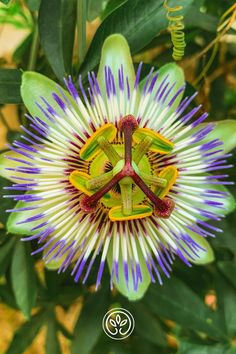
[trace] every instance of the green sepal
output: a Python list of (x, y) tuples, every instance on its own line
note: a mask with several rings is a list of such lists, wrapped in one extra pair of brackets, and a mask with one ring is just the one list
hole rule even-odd
[[(17, 172), (10, 170), (7, 169), (10, 168), (15, 168), (20, 166), (18, 165), (22, 165), (22, 163), (12, 160), (8, 159), (7, 157), (22, 159), (22, 156), (21, 154), (14, 151), (7, 151), (0, 154), (0, 176), (1, 176), (14, 182), (19, 183), (19, 180), (13, 177), (28, 177), (28, 174), (24, 173)], [(23, 158), (26, 161), (31, 161), (30, 159), (25, 156)]]
[(180, 242), (183, 247), (193, 258), (189, 257), (188, 255), (184, 253), (184, 256), (192, 263), (198, 265), (205, 265), (211, 263), (215, 260), (214, 252), (211, 246), (207, 240), (203, 237), (189, 230), (188, 231), (188, 235), (200, 246), (205, 250), (198, 249), (196, 252), (198, 256), (194, 255), (190, 249), (184, 244), (185, 243), (180, 241)]
[[(25, 210), (27, 211), (13, 212), (11, 213), (7, 221), (6, 227), (8, 232), (13, 234), (20, 235), (31, 235), (35, 234), (39, 232), (39, 229), (35, 230), (36, 231), (31, 231), (31, 229), (39, 225), (43, 221), (39, 220), (33, 221), (20, 224), (18, 223), (20, 222), (35, 215), (35, 211), (33, 210)], [(35, 204), (36, 206), (38, 202), (34, 202), (28, 203), (22, 201), (18, 201), (15, 207), (15, 209), (27, 207), (34, 205)]]
[(66, 115), (56, 102), (52, 95), (55, 92), (60, 98), (61, 96), (60, 90), (61, 91), (77, 112), (80, 117), (83, 115), (80, 115), (78, 107), (68, 92), (62, 88), (59, 89), (59, 85), (45, 76), (35, 72), (27, 71), (22, 74), (21, 95), (24, 103), (26, 107), (32, 116), (38, 117), (43, 121), (50, 125), (50, 121), (46, 117), (37, 105), (37, 103), (45, 107), (45, 104), (42, 100), (43, 97), (53, 108), (59, 116), (66, 119)]
[[(141, 299), (145, 294), (151, 282), (151, 278), (148, 270), (146, 265), (144, 257), (138, 245), (137, 244), (137, 249), (142, 276), (142, 281), (140, 282), (136, 291), (133, 288), (133, 281), (130, 264), (128, 263), (129, 278), (128, 287), (127, 286), (124, 273), (123, 263), (122, 256), (120, 255), (118, 264), (119, 274), (119, 281), (116, 280), (116, 276), (113, 274), (112, 281), (116, 288), (122, 295), (126, 297), (131, 301), (137, 301)], [(111, 241), (108, 251), (107, 258), (110, 274), (112, 273), (113, 257), (113, 245)]]
[(97, 77), (102, 93), (106, 96), (105, 76), (104, 71), (105, 73), (105, 67), (108, 66), (111, 68), (117, 87), (119, 87), (118, 80), (118, 69), (120, 69), (122, 64), (123, 67), (125, 78), (127, 75), (131, 89), (134, 87), (135, 77), (135, 72), (133, 64), (129, 46), (126, 40), (122, 35), (118, 34), (113, 34), (108, 36), (104, 42), (102, 49), (101, 57)]
[[(43, 258), (44, 265), (46, 269), (51, 270), (55, 270), (59, 269), (65, 260), (68, 255), (69, 251), (67, 252), (66, 252), (61, 256), (59, 253), (58, 257), (54, 258), (50, 260), (50, 256), (53, 257), (51, 256), (53, 255), (48, 256), (48, 260)], [(57, 241), (58, 240), (55, 240), (49, 244), (43, 251), (43, 257), (46, 255)]]
[[(220, 209), (212, 205), (207, 205), (207, 210), (205, 211), (212, 212), (217, 214), (221, 213), (220, 214), (226, 215), (230, 213), (235, 210), (236, 206), (236, 201), (234, 197), (227, 187), (222, 184), (216, 185), (210, 183), (208, 184), (204, 184), (204, 189), (207, 190), (213, 190), (220, 191), (228, 194), (223, 197), (225, 198), (214, 198), (214, 201), (222, 203), (222, 209)], [(201, 202), (199, 205), (196, 201), (194, 206), (199, 207), (197, 206), (202, 207), (202, 206)], [(203, 220), (207, 218), (198, 216), (198, 217), (202, 219)], [(208, 175), (210, 174), (206, 174), (204, 175)]]
[[(154, 86), (152, 93), (153, 99), (154, 97), (156, 92), (162, 81), (168, 76), (166, 83), (168, 82), (170, 88), (175, 82), (175, 84), (170, 93), (168, 94), (166, 102), (169, 102), (171, 99), (180, 88), (185, 85), (185, 78), (184, 73), (182, 68), (175, 63), (167, 63), (158, 70), (153, 73), (152, 78), (158, 71), (158, 77)], [(169, 110), (169, 114), (173, 113), (175, 110), (179, 105), (183, 97), (184, 91), (184, 89), (176, 98)], [(146, 81), (146, 77), (139, 83), (140, 91), (144, 86)]]
[[(207, 137), (201, 142), (204, 143), (209, 142), (213, 140), (217, 139), (221, 140), (224, 144), (222, 146), (215, 148), (218, 149), (223, 149), (223, 150), (222, 154), (227, 153), (236, 148), (236, 120), (228, 119), (229, 120), (225, 120), (213, 122), (215, 126), (214, 130), (207, 135)], [(205, 126), (210, 123), (203, 123), (198, 126), (198, 130), (202, 129)]]

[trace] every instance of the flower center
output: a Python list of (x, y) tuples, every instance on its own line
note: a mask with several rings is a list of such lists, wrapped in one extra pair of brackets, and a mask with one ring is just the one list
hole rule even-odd
[[(80, 204), (83, 211), (87, 213), (92, 213), (96, 211), (100, 201), (104, 206), (109, 208), (109, 216), (112, 221), (130, 220), (149, 216), (153, 214), (158, 217), (167, 218), (170, 216), (174, 208), (174, 201), (166, 196), (176, 180), (177, 176), (177, 169), (173, 166), (167, 166), (158, 174), (152, 170), (152, 166), (147, 155), (150, 151), (156, 154), (167, 154), (173, 150), (173, 143), (157, 133), (147, 128), (139, 128), (136, 119), (131, 115), (127, 115), (120, 120), (118, 129), (112, 124), (105, 124), (94, 133), (87, 141), (80, 152), (80, 158), (90, 162), (90, 169), (89, 174), (76, 170), (71, 173), (69, 179), (72, 185), (85, 194), (82, 198)], [(123, 137), (118, 140), (118, 136)], [(116, 138), (117, 142), (113, 143)]]

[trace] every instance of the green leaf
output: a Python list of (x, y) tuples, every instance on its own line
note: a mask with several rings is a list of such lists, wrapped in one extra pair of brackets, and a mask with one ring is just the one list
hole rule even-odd
[(13, 339), (6, 353), (7, 354), (23, 354), (28, 347), (30, 345), (37, 335), (40, 329), (43, 325), (45, 321), (46, 317), (45, 312), (40, 312), (32, 317), (30, 321), (25, 323), (18, 329), (14, 335)]
[[(102, 23), (98, 29), (94, 37), (81, 68), (81, 72), (83, 76), (89, 71), (93, 70), (98, 64), (103, 43), (107, 36), (111, 34), (118, 33), (122, 34), (127, 40), (130, 46), (131, 53), (134, 54), (141, 50), (146, 45), (156, 36), (158, 32), (167, 28), (166, 10), (164, 9), (162, 0), (151, 0), (147, 1), (139, 0), (134, 0), (126, 2), (115, 11), (110, 14)], [(182, 0), (181, 5), (183, 8), (182, 13), (185, 14), (192, 2), (192, 0)], [(174, 2), (170, 1), (170, 7)]]
[[(147, 268), (145, 260), (140, 249), (137, 244), (137, 250), (142, 277), (142, 282), (139, 283), (137, 290), (134, 290), (132, 272), (130, 265), (128, 265), (128, 275), (129, 273), (128, 288), (127, 286), (122, 257), (122, 256), (119, 257), (118, 266), (119, 281), (117, 281), (115, 273), (113, 275), (112, 282), (120, 293), (131, 301), (135, 301), (139, 300), (143, 297), (151, 283), (151, 280), (149, 272)], [(111, 241), (108, 251), (107, 256), (107, 260), (110, 273), (112, 274), (113, 260), (113, 246)]]
[(213, 346), (207, 345), (200, 345), (187, 342), (181, 340), (178, 352), (178, 354), (226, 354), (226, 346), (218, 345), (211, 345)]
[(61, 350), (60, 345), (58, 338), (57, 332), (58, 328), (57, 327), (57, 323), (54, 314), (52, 315), (54, 316), (50, 316), (47, 322), (47, 329), (46, 340), (45, 349), (46, 349), (45, 353), (48, 354), (61, 354)]
[(163, 287), (151, 286), (143, 301), (154, 313), (166, 319), (172, 320), (184, 327), (203, 332), (214, 338), (225, 338), (221, 326), (215, 313), (208, 308), (204, 303), (185, 283), (174, 277), (165, 281)]
[(31, 12), (32, 11), (38, 11), (40, 6), (41, 0), (26, 0), (26, 2)]
[(126, 40), (122, 35), (118, 34), (113, 34), (108, 37), (105, 41), (102, 47), (101, 57), (97, 76), (99, 84), (104, 95), (106, 95), (105, 78), (104, 72), (105, 66), (110, 66), (115, 78), (115, 82), (118, 83), (118, 70), (123, 64), (123, 69), (126, 77), (128, 77), (131, 89), (134, 85), (135, 77), (135, 73), (131, 56), (129, 46)]
[(42, 46), (46, 54), (48, 60), (56, 76), (62, 81), (65, 75), (71, 73), (73, 49), (75, 32), (76, 12), (76, 0), (67, 1), (65, 0), (42, 0), (39, 12), (39, 32)]
[(85, 298), (85, 302), (78, 320), (75, 327), (74, 332), (74, 339), (72, 342), (71, 350), (71, 354), (89, 354), (97, 343), (98, 339), (102, 332), (102, 320), (107, 310), (107, 298), (101, 290), (96, 293), (90, 295)]
[(21, 75), (21, 71), (17, 69), (0, 69), (0, 104), (12, 103), (19, 104), (17, 103), (22, 103), (22, 100), (20, 94)]
[(19, 240), (16, 245), (14, 250), (11, 268), (11, 273), (12, 285), (16, 300), (19, 307), (27, 319), (31, 316), (31, 311), (35, 304), (36, 300), (37, 287), (36, 278), (34, 267), (33, 259), (30, 254), (30, 247), (29, 243), (25, 243)]
[(4, 274), (9, 264), (10, 264), (11, 258), (10, 256), (14, 245), (16, 241), (16, 238), (9, 236), (8, 235), (8, 239), (0, 246), (0, 276)]
[[(142, 338), (152, 343), (162, 347), (166, 347), (167, 346), (166, 335), (163, 329), (162, 328), (160, 323), (156, 317), (150, 312), (148, 307), (140, 303), (136, 303), (132, 308), (132, 312), (134, 316), (135, 320), (135, 333)], [(145, 330), (144, 328), (145, 325)]]

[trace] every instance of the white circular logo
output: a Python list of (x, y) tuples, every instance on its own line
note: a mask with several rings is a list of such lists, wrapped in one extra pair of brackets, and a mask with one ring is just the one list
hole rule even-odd
[(130, 336), (133, 331), (135, 326), (135, 322), (133, 317), (131, 313), (127, 310), (122, 308), (115, 308), (113, 309), (108, 311), (103, 318), (102, 325), (103, 329), (106, 334), (106, 335), (115, 340), (122, 340)]

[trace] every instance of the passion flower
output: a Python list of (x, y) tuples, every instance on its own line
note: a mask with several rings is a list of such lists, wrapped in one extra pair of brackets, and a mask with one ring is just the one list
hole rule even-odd
[[(185, 97), (180, 104), (185, 87), (168, 74), (161, 78), (151, 70), (140, 90), (141, 63), (133, 80), (126, 65), (130, 58), (122, 60), (122, 49), (114, 55), (114, 64), (108, 42), (118, 41), (120, 45), (128, 46), (121, 36), (112, 36), (105, 45), (101, 64), (98, 77), (92, 72), (88, 74), (89, 88), (85, 90), (80, 77), (78, 94), (70, 76), (65, 82), (68, 92), (61, 89), (49, 89), (50, 95), (43, 97), (39, 94), (37, 102), (31, 102), (41, 115), (28, 116), (28, 127), (21, 127), (25, 133), (20, 142), (15, 141), (9, 148), (13, 151), (5, 155), (14, 166), (7, 166), (5, 171), (16, 183), (9, 189), (23, 192), (19, 194), (6, 196), (18, 201), (17, 209), (8, 210), (22, 216), (16, 223), (20, 231), (21, 225), (28, 225), (31, 234), (22, 240), (38, 240), (39, 247), (33, 254), (43, 251), (43, 258), (46, 263), (59, 261), (59, 272), (64, 271), (72, 264), (74, 279), (85, 282), (97, 257), (101, 259), (96, 282), (96, 289), (100, 284), (106, 260), (108, 259), (112, 283), (124, 283), (128, 292), (137, 292), (142, 284), (157, 279), (161, 284), (163, 272), (169, 278), (173, 261), (176, 256), (188, 265), (197, 261), (199, 254), (206, 252), (208, 247), (204, 247), (205, 237), (212, 236), (220, 229), (210, 224), (207, 220), (219, 220), (224, 213), (224, 204), (228, 193), (217, 187), (230, 182), (224, 182), (225, 174), (210, 175), (209, 173), (231, 167), (226, 160), (229, 155), (222, 152), (222, 142), (217, 139), (206, 141), (207, 136), (214, 128), (214, 124), (200, 125), (207, 117), (206, 113), (199, 113), (201, 106), (189, 108), (195, 96)], [(40, 74), (24, 73), (23, 78), (23, 100), (25, 96), (24, 86), (32, 75), (41, 79)]]

